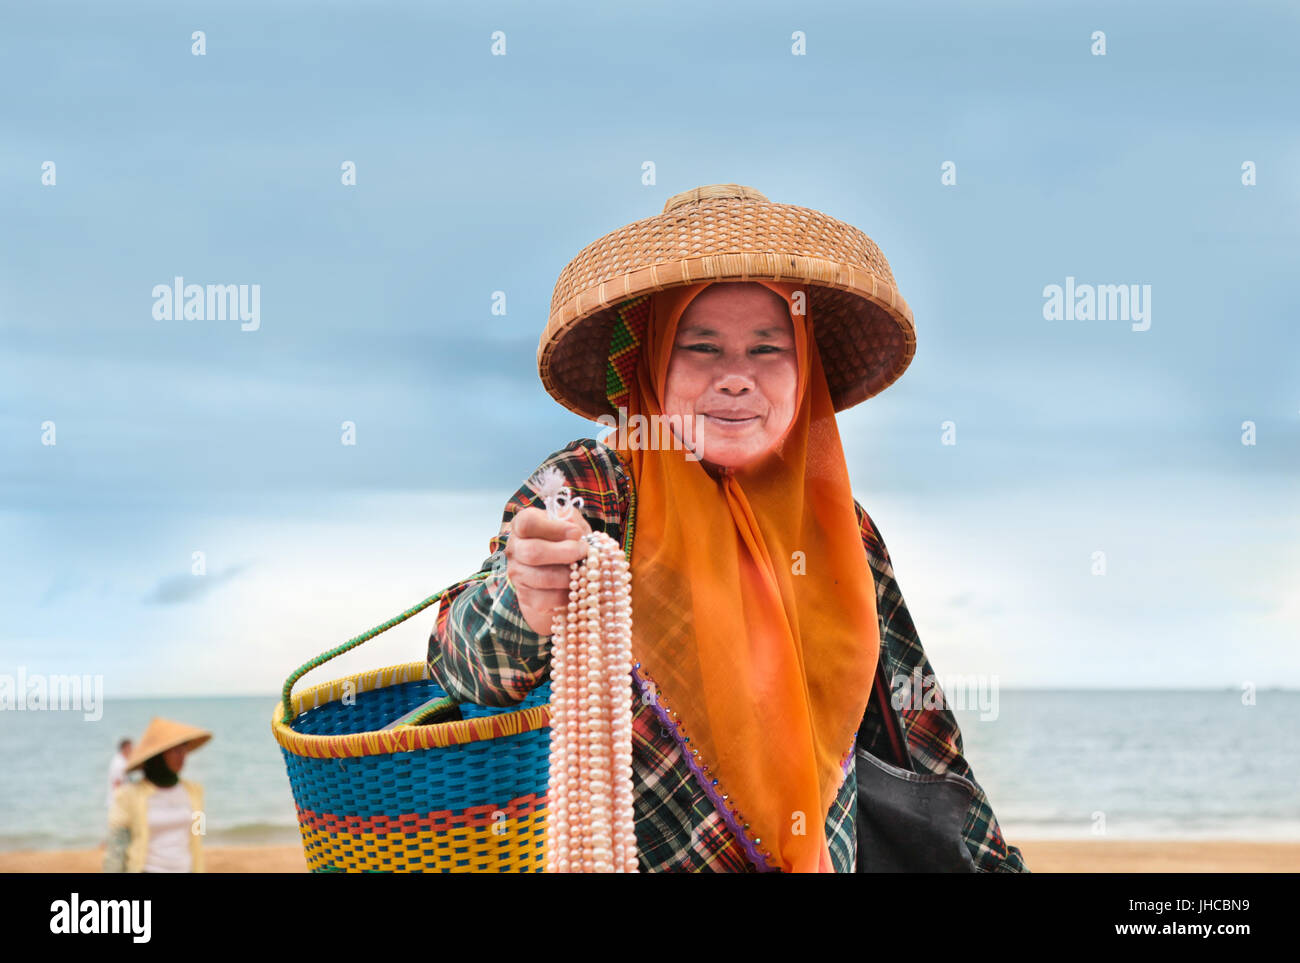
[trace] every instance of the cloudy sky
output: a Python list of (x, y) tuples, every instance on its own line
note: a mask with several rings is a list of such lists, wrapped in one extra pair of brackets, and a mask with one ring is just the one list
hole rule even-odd
[[(918, 355), (898, 384), (840, 417), (854, 492), (880, 526), (921, 637), (939, 673), (995, 674), (1004, 686), (1300, 686), (1300, 131), (1295, 122), (1300, 14), (1293, 4), (948, 4), (800, 5), (747, 3), (553, 4), (88, 3), (6, 10), (0, 41), (0, 325), (0, 671), (103, 673), (106, 696), (273, 692), (292, 668), (478, 569), (506, 499), (550, 452), (598, 430), (549, 399), (536, 373), (535, 351), (559, 269), (595, 237), (660, 211), (669, 195), (706, 183), (735, 182), (858, 225), (881, 245), (917, 321)], [(152, 289), (180, 275), (189, 283), (260, 284), (260, 328), (243, 332), (238, 321), (156, 321)], [(1149, 330), (1118, 320), (1045, 320), (1044, 287), (1076, 283), (1151, 285)], [(319, 677), (423, 658), (431, 611), (339, 660)], [(493, 291), (506, 292), (507, 314), (491, 313)], [(496, 30), (506, 34), (506, 56), (490, 55)], [(356, 163), (356, 186), (340, 183), (345, 161)], [(793, 32), (806, 35), (806, 55), (791, 55)]]

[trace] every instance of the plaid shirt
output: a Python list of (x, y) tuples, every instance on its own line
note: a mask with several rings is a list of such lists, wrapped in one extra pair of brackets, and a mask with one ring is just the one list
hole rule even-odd
[[(430, 672), (440, 685), (459, 700), (492, 706), (517, 704), (549, 677), (550, 637), (535, 633), (522, 616), (514, 589), (507, 578), (505, 549), (513, 516), (524, 507), (545, 507), (526, 482), (507, 503), (500, 529), (479, 572), (448, 589), (429, 641)], [(672, 729), (663, 727), (647, 700), (633, 699), (633, 788), (640, 871), (754, 872), (758, 869), (692, 772)], [(988, 800), (963, 756), (962, 735), (945, 698), (935, 708), (908, 704), (899, 710), (908, 751), (919, 772), (959, 774), (977, 786), (962, 832), (979, 872), (1029, 872), (1017, 847), (1006, 845)], [(593, 439), (579, 439), (549, 457), (540, 467), (560, 468), (573, 494), (583, 497), (582, 513), (594, 532), (604, 531), (621, 544), (630, 498), (631, 478), (615, 451)], [(887, 550), (872, 520), (855, 500), (862, 537), (876, 581), (881, 642), (880, 657), (886, 680), (912, 676), (917, 669), (928, 686), (934, 676), (898, 587)], [(854, 753), (849, 753), (843, 782), (824, 826), (835, 871), (855, 872), (857, 784)], [(877, 704), (873, 697), (859, 731), (859, 745), (883, 759), (893, 760)]]

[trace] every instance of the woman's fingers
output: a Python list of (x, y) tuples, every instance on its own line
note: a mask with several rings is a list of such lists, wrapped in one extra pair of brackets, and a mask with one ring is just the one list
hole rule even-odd
[(523, 588), (546, 591), (564, 591), (567, 603), (567, 592), (570, 581), (570, 570), (568, 565), (529, 565), (522, 562), (516, 562), (508, 567), (508, 573), (511, 583), (515, 585), (516, 589)]
[(529, 604), (530, 608), (538, 612), (545, 613), (547, 629), (545, 634), (549, 634), (550, 615), (556, 610), (567, 611), (568, 591), (544, 590), (533, 590), (528, 591)]
[(578, 510), (563, 519), (552, 518), (544, 509), (529, 507), (518, 512), (513, 518), (506, 544), (507, 576), (515, 590), (521, 612), (533, 630), (542, 635), (550, 634), (553, 615), (567, 611), (571, 564), (587, 557), (589, 546), (580, 539), (593, 530)]
[(533, 589), (525, 587), (516, 587), (520, 610), (530, 627), (539, 635), (550, 635), (552, 631), (553, 619), (556, 614), (567, 612), (568, 593), (567, 588), (562, 591)]
[(543, 509), (535, 507), (527, 507), (514, 515), (510, 530), (512, 537), (533, 538), (555, 541), (588, 534), (593, 530), (580, 511), (574, 510), (565, 518), (559, 519), (553, 518)]
[(566, 568), (571, 563), (587, 557), (589, 547), (578, 538), (572, 538), (562, 541), (548, 541), (529, 538), (517, 540), (513, 536), (507, 540), (506, 553), (507, 559), (530, 567), (547, 566), (561, 566)]
[(519, 511), (514, 517), (511, 526), (511, 538), (538, 539), (550, 541), (559, 541), (571, 537), (570, 524), (568, 520), (552, 518), (543, 508), (529, 507)]
[(592, 530), (590, 525), (580, 511), (573, 510), (567, 518), (563, 520), (568, 526), (577, 528), (577, 538), (592, 533)]
[(519, 512), (512, 522), (506, 548), (507, 558), (532, 566), (549, 565), (566, 565), (586, 557), (589, 547), (580, 539), (593, 531), (584, 517), (575, 511), (566, 519), (554, 519), (541, 509), (530, 507)]

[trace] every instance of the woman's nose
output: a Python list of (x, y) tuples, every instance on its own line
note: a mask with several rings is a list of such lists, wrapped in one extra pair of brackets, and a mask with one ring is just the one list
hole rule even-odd
[(753, 380), (749, 375), (739, 372), (728, 372), (720, 377), (714, 386), (720, 391), (739, 392), (749, 389), (753, 386)]

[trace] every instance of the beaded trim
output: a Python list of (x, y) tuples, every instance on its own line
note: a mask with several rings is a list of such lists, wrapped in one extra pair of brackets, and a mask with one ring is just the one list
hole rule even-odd
[(856, 733), (855, 731), (854, 739), (848, 750), (842, 759), (840, 764), (843, 775), (847, 778), (849, 769), (854, 757), (854, 751), (856, 747)]
[[(717, 779), (710, 776), (708, 768), (699, 757), (698, 749), (689, 748), (689, 737), (685, 736), (681, 722), (662, 703), (661, 693), (638, 661), (634, 665), (632, 673), (644, 702), (649, 701), (662, 726), (672, 732), (692, 773), (733, 835), (741, 844), (748, 858), (760, 872), (774, 872), (779, 868), (769, 861), (771, 854), (765, 849), (760, 850), (761, 839), (753, 837), (726, 793), (722, 793)], [(650, 686), (653, 686), (653, 698), (645, 699)]]

